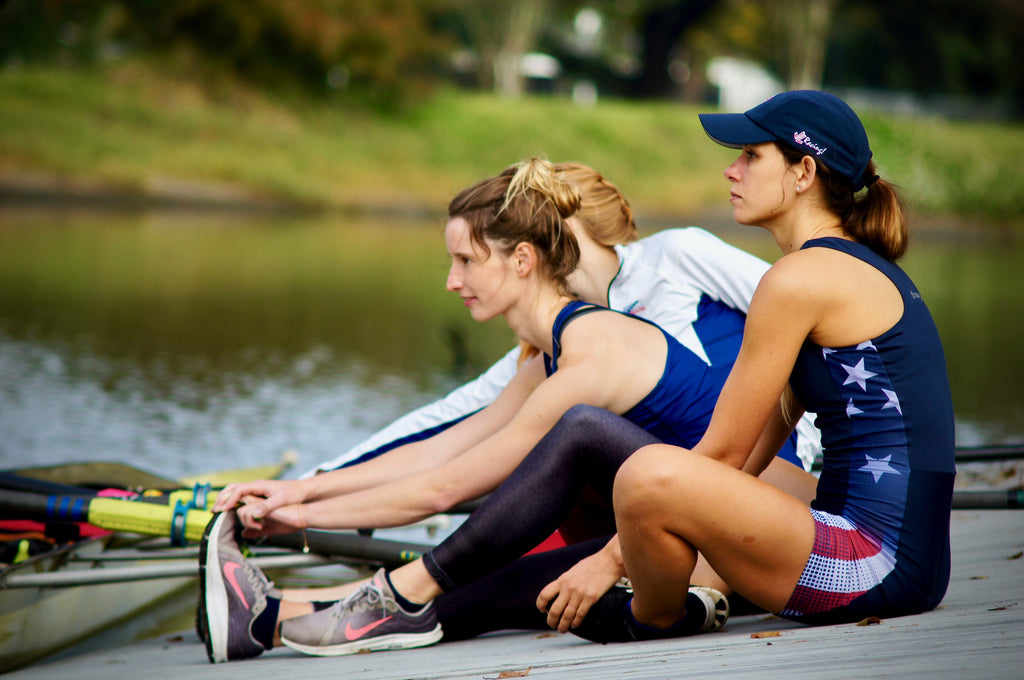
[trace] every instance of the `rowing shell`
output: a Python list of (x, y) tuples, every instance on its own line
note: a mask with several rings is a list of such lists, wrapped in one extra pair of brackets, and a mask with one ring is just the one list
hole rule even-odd
[[(86, 580), (98, 573), (111, 571), (111, 562), (104, 557), (151, 539), (108, 533), (78, 541), (32, 557), (0, 570), (0, 673), (11, 671), (49, 656), (112, 628), (161, 612), (161, 605), (186, 597), (194, 601), (197, 592), (196, 561), (194, 556), (183, 560), (166, 553), (164, 558), (147, 560), (143, 569), (175, 567), (182, 570), (176, 575), (136, 580), (121, 578), (114, 581), (57, 588), (60, 579)], [(184, 485), (186, 480), (167, 480), (139, 471), (135, 476), (124, 466), (119, 466), (115, 476), (112, 470), (100, 471), (91, 466), (69, 465), (18, 471), (65, 484), (83, 484), (102, 479), (113, 486), (123, 487)], [(280, 476), (287, 465), (234, 470), (228, 476), (237, 481)], [(96, 480), (86, 478), (98, 474)], [(33, 586), (32, 579), (40, 580)]]

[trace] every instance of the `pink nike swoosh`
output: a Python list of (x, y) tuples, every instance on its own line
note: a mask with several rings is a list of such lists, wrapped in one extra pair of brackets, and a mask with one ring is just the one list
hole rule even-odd
[(242, 565), (234, 562), (227, 562), (224, 566), (224, 572), (227, 579), (233, 589), (248, 611), (250, 608), (243, 590), (237, 580), (235, 573)]
[(353, 629), (350, 622), (346, 624), (345, 636), (347, 640), (352, 641), (358, 640), (366, 634), (387, 621), (393, 617), (389, 616), (356, 629)]

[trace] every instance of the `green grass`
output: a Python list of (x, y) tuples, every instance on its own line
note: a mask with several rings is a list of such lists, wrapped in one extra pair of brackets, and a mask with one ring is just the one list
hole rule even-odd
[[(330, 102), (256, 92), (232, 82), (201, 86), (147, 64), (135, 62), (96, 72), (32, 69), (0, 73), (0, 174), (34, 173), (146, 192), (171, 181), (239, 187), (262, 196), (330, 207), (425, 207), (442, 211), (448, 199), (462, 187), (530, 154), (589, 163), (621, 187), (640, 214), (681, 215), (709, 209), (726, 210), (726, 185), (720, 173), (735, 153), (708, 142), (695, 115), (706, 108), (672, 103), (603, 101), (593, 108), (580, 108), (563, 98), (533, 97), (512, 101), (489, 95), (446, 91), (402, 113), (376, 114)], [(901, 186), (917, 214), (1024, 227), (1024, 126), (971, 123), (861, 112), (884, 176)]]

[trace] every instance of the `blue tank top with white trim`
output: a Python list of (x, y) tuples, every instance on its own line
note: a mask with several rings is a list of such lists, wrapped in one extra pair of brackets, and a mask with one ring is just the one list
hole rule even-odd
[[(639, 402), (621, 415), (666, 443), (691, 448), (701, 439), (709, 424), (717, 399), (735, 359), (736, 352), (730, 345), (739, 343), (745, 316), (731, 310), (736, 318), (730, 319), (724, 307), (717, 315), (718, 322), (706, 325), (714, 330), (716, 337), (702, 338), (707, 346), (715, 348), (708, 353), (721, 360), (710, 365), (657, 325), (645, 319), (631, 315), (626, 315), (660, 329), (666, 340), (668, 350), (664, 371), (656, 386)], [(567, 325), (578, 316), (598, 311), (616, 311), (590, 303), (574, 301), (564, 307), (557, 316), (552, 331), (554, 356), (544, 355), (545, 368), (549, 376), (557, 370), (557, 361), (561, 351), (561, 335)], [(798, 465), (795, 450), (795, 436), (791, 436), (779, 454)], [(626, 361), (634, 360), (627, 356)]]

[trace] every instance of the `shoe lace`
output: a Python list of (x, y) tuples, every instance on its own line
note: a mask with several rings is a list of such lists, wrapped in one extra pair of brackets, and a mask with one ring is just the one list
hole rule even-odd
[(254, 608), (254, 612), (257, 608), (261, 611), (266, 604), (267, 592), (273, 585), (259, 569), (253, 565), (246, 559), (243, 563), (248, 584), (254, 592), (256, 597)]
[(258, 588), (262, 590), (265, 593), (273, 589), (275, 585), (273, 581), (270, 581), (262, 571), (254, 565), (250, 564), (251, 570), (255, 578), (253, 582), (255, 587), (257, 580), (259, 584)]
[(376, 583), (370, 581), (343, 599), (335, 603), (332, 608), (333, 616), (342, 617), (346, 612), (357, 613), (370, 610), (382, 602), (386, 608), (386, 596)]

